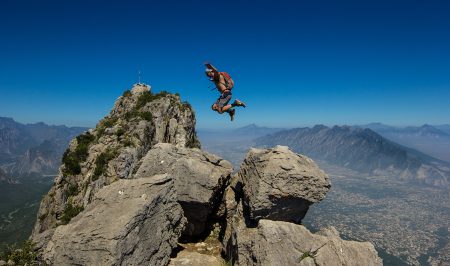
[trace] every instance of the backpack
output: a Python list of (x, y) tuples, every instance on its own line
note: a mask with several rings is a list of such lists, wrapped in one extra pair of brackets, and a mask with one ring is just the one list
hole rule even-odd
[(234, 86), (234, 82), (230, 75), (226, 72), (219, 72), (224, 78), (225, 82), (225, 86), (228, 90), (232, 90), (232, 89)]

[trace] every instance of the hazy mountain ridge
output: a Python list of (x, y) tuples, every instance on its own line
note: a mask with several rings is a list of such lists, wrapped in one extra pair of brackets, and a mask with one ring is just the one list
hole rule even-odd
[(396, 127), (382, 124), (383, 123), (369, 123), (371, 124), (362, 125), (358, 127), (373, 129), (372, 130), (380, 134), (385, 133), (393, 133), (400, 134), (406, 136), (414, 136), (433, 137), (438, 138), (440, 137), (445, 138), (449, 138), (450, 136), (447, 132), (438, 128), (438, 127), (426, 124), (419, 126)]
[(56, 173), (61, 161), (62, 154), (68, 145), (71, 139), (78, 135), (82, 132), (87, 130), (87, 128), (79, 127), (55, 126), (48, 125), (42, 122), (33, 124), (22, 124), (15, 121), (11, 118), (0, 117), (0, 166), (8, 175), (19, 175), (31, 173)]
[(233, 135), (242, 136), (257, 137), (275, 133), (276, 132), (281, 131), (286, 129), (282, 128), (274, 128), (259, 126), (255, 124), (251, 124), (246, 126), (238, 128), (234, 130), (233, 131)]
[(368, 128), (365, 129), (357, 127), (343, 126), (335, 126), (331, 128), (322, 125), (318, 125), (311, 128), (299, 128), (283, 131), (257, 139), (256, 144), (261, 146), (288, 145), (297, 152), (303, 153), (315, 159), (322, 160), (362, 172), (373, 174), (394, 176), (402, 180), (415, 181), (419, 181), (431, 185), (448, 187), (450, 178), (450, 168), (448, 163), (439, 160), (415, 150), (403, 146), (385, 138)]
[(446, 124), (442, 125), (435, 125), (434, 127), (438, 128), (440, 130), (445, 132), (450, 135), (450, 125)]
[(426, 124), (419, 127), (414, 126), (402, 127), (397, 127), (386, 125), (379, 123), (372, 123), (366, 125), (358, 126), (364, 128), (369, 128), (386, 138), (405, 146), (413, 148), (439, 159), (450, 162), (450, 129), (447, 133), (445, 130), (445, 126), (433, 126)]
[(249, 125), (237, 128), (231, 129), (199, 129), (198, 132), (199, 137), (206, 141), (213, 141), (219, 138), (224, 141), (228, 142), (243, 141), (247, 141), (252, 140), (259, 137), (275, 133), (286, 129), (282, 128), (275, 128), (265, 127), (259, 126), (255, 124), (249, 124)]

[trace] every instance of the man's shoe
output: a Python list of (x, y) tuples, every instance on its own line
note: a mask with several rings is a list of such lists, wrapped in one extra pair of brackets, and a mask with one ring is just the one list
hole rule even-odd
[(233, 104), (235, 106), (240, 106), (245, 108), (246, 107), (245, 103), (237, 99), (236, 98)]
[(230, 109), (228, 112), (228, 113), (230, 116), (231, 121), (235, 120), (234, 119), (235, 111), (234, 109)]

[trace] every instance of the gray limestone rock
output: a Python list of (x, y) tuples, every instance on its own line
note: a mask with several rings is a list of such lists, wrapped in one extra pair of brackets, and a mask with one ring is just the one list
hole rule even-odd
[(232, 166), (229, 162), (209, 153), (196, 149), (184, 148), (165, 143), (160, 143), (153, 147), (142, 160), (142, 164), (133, 178), (143, 178), (157, 174), (167, 173), (174, 178), (174, 180), (179, 202), (183, 208), (185, 217), (187, 218), (188, 222), (184, 235), (188, 237), (193, 236), (198, 236), (204, 232), (209, 217), (220, 203), (223, 191), (226, 185), (232, 171)]
[[(46, 240), (38, 237), (39, 234), (65, 223), (71, 218), (66, 215), (71, 206), (81, 209), (87, 207), (101, 188), (121, 179), (131, 178), (140, 166), (140, 159), (157, 143), (163, 142), (170, 143), (178, 147), (200, 147), (195, 130), (196, 121), (194, 112), (188, 103), (182, 102), (179, 95), (165, 92), (154, 94), (150, 93), (150, 87), (143, 84), (136, 84), (131, 91), (127, 91), (117, 99), (109, 115), (99, 121), (96, 127), (72, 140), (66, 152), (58, 175), (53, 186), (44, 198), (41, 203), (32, 237), (35, 241)], [(46, 243), (38, 243), (38, 246), (45, 246)]]
[(299, 223), (305, 215), (310, 205), (323, 199), (330, 188), (330, 184), (328, 176), (308, 157), (294, 153), (285, 146), (276, 146), (275, 148), (269, 149), (251, 149), (248, 153), (238, 173), (239, 178), (242, 180), (244, 195), (244, 207), (248, 207), (249, 218), (254, 221), (261, 219), (266, 219), (288, 221)]
[(234, 235), (235, 250), (234, 251), (235, 257), (234, 258), (236, 265), (346, 265), (350, 266), (367, 265), (369, 266), (382, 265), (382, 261), (378, 256), (374, 247), (371, 243), (367, 242), (346, 241), (341, 239), (334, 228), (327, 229), (325, 233), (313, 234), (303, 226), (287, 222), (266, 220), (261, 219), (257, 228), (251, 228), (239, 227)]
[(44, 261), (51, 265), (167, 265), (173, 248), (177, 246), (177, 242), (185, 224), (185, 220), (181, 206), (177, 203), (173, 180), (166, 175), (158, 175), (147, 178), (126, 180), (120, 180), (100, 189), (86, 209), (72, 220), (69, 224), (57, 227), (44, 252)]

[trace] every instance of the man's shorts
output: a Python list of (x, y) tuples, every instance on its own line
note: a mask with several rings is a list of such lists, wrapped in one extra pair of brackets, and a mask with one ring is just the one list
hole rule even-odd
[(229, 101), (230, 101), (232, 96), (231, 91), (225, 91), (225, 92), (221, 94), (221, 95), (217, 100), (215, 104), (220, 108), (222, 108), (227, 105)]

